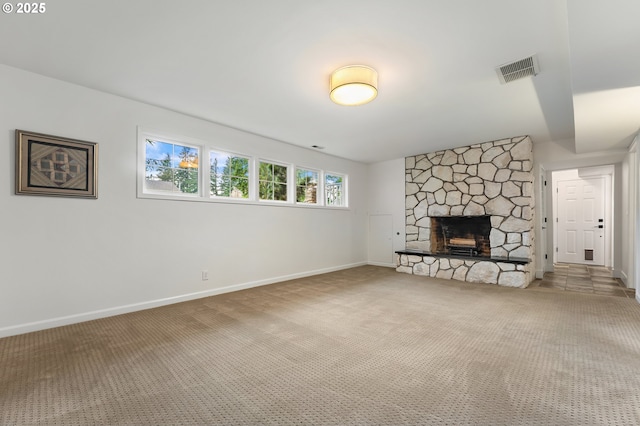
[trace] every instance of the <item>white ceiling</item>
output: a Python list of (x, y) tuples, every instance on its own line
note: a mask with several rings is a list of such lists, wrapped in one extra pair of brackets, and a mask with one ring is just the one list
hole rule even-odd
[[(0, 21), (0, 63), (162, 107), (304, 147), (322, 145), (326, 153), (364, 162), (372, 162), (520, 135), (530, 135), (534, 142), (575, 140), (576, 153), (626, 148), (640, 126), (640, 0), (273, 0), (94, 0), (60, 0), (46, 2), (47, 11), (41, 15), (1, 14)], [(328, 78), (332, 70), (351, 63), (373, 66), (379, 73), (379, 96), (374, 102), (357, 108), (334, 105), (328, 97)], [(495, 67), (536, 53), (542, 70), (537, 76), (500, 85)]]

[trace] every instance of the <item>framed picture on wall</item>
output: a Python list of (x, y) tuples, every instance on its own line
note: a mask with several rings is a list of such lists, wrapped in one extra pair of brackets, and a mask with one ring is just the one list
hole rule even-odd
[(16, 194), (90, 198), (97, 199), (97, 181), (98, 147), (97, 143), (89, 142), (20, 130), (15, 130), (16, 154), (15, 158), (16, 176)]

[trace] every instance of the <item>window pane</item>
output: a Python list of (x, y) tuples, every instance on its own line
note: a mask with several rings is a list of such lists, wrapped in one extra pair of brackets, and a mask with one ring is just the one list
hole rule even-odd
[(273, 179), (273, 164), (268, 163), (260, 162), (259, 173), (259, 179), (261, 180), (265, 180), (272, 181)]
[(300, 203), (317, 204), (317, 194), (318, 172), (310, 170), (300, 169), (296, 169), (296, 201)]
[(198, 148), (161, 141), (147, 139), (145, 146), (145, 189), (156, 192), (183, 193), (195, 194), (199, 193), (199, 152)]
[(198, 170), (184, 167), (179, 169), (174, 172), (174, 180), (180, 191), (184, 193), (191, 193), (193, 194), (198, 193), (198, 185), (199, 181), (198, 176)]
[(237, 157), (231, 157), (229, 165), (231, 172), (231, 176), (248, 178), (249, 168), (249, 161), (247, 158)]
[(283, 184), (276, 183), (275, 185), (274, 183), (274, 200), (282, 201), (286, 201), (287, 199), (287, 188), (286, 184), (287, 183)]
[(286, 183), (287, 177), (287, 166), (273, 165), (274, 173), (274, 180), (275, 182)]
[(274, 183), (270, 182), (261, 181), (259, 184), (259, 195), (260, 199), (265, 200), (269, 200), (273, 199), (273, 184)]
[(237, 198), (249, 198), (248, 187), (248, 179), (242, 178), (234, 178), (232, 177), (230, 181), (231, 184), (229, 194), (230, 192), (230, 197)]
[(330, 206), (345, 206), (344, 194), (343, 181), (343, 177), (339, 175), (333, 175), (327, 174), (325, 177), (325, 186), (326, 204)]
[(210, 196), (217, 196), (239, 198), (248, 198), (249, 190), (248, 186), (249, 178), (249, 162), (248, 158), (234, 156), (226, 153), (210, 151)]
[(287, 201), (287, 166), (285, 166), (264, 162), (259, 162), (259, 198), (262, 200), (266, 200)]

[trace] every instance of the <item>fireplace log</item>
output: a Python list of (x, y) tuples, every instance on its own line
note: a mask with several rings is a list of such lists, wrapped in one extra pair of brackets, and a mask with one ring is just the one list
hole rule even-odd
[(475, 248), (476, 246), (476, 241), (475, 239), (465, 238), (451, 238), (449, 241), (449, 245), (464, 247), (468, 247)]

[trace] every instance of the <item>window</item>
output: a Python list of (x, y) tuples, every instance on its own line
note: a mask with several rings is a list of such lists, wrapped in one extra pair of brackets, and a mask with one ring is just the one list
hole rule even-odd
[(273, 163), (260, 161), (259, 166), (259, 199), (262, 200), (287, 201), (287, 166), (280, 165)]
[(210, 172), (209, 176), (210, 188), (210, 196), (214, 197), (249, 198), (249, 165), (250, 163), (248, 158), (220, 152), (210, 151)]
[(315, 171), (297, 168), (296, 171), (296, 203), (317, 204), (317, 198), (318, 180), (319, 173)]
[(225, 147), (216, 148), (212, 143), (182, 136), (178, 137), (139, 128), (137, 144), (137, 197), (142, 198), (185, 200), (196, 202), (243, 204), (264, 204), (270, 202), (286, 206), (304, 206), (308, 208), (346, 208), (348, 204), (348, 175), (299, 166), (276, 160), (262, 160), (257, 157), (240, 153), (227, 152)]
[(144, 187), (147, 191), (173, 194), (199, 194), (199, 148), (191, 146), (151, 139), (146, 139), (145, 148), (145, 176)]
[(331, 174), (327, 173), (325, 176), (325, 197), (327, 206), (346, 206), (345, 197), (344, 176), (336, 174)]

